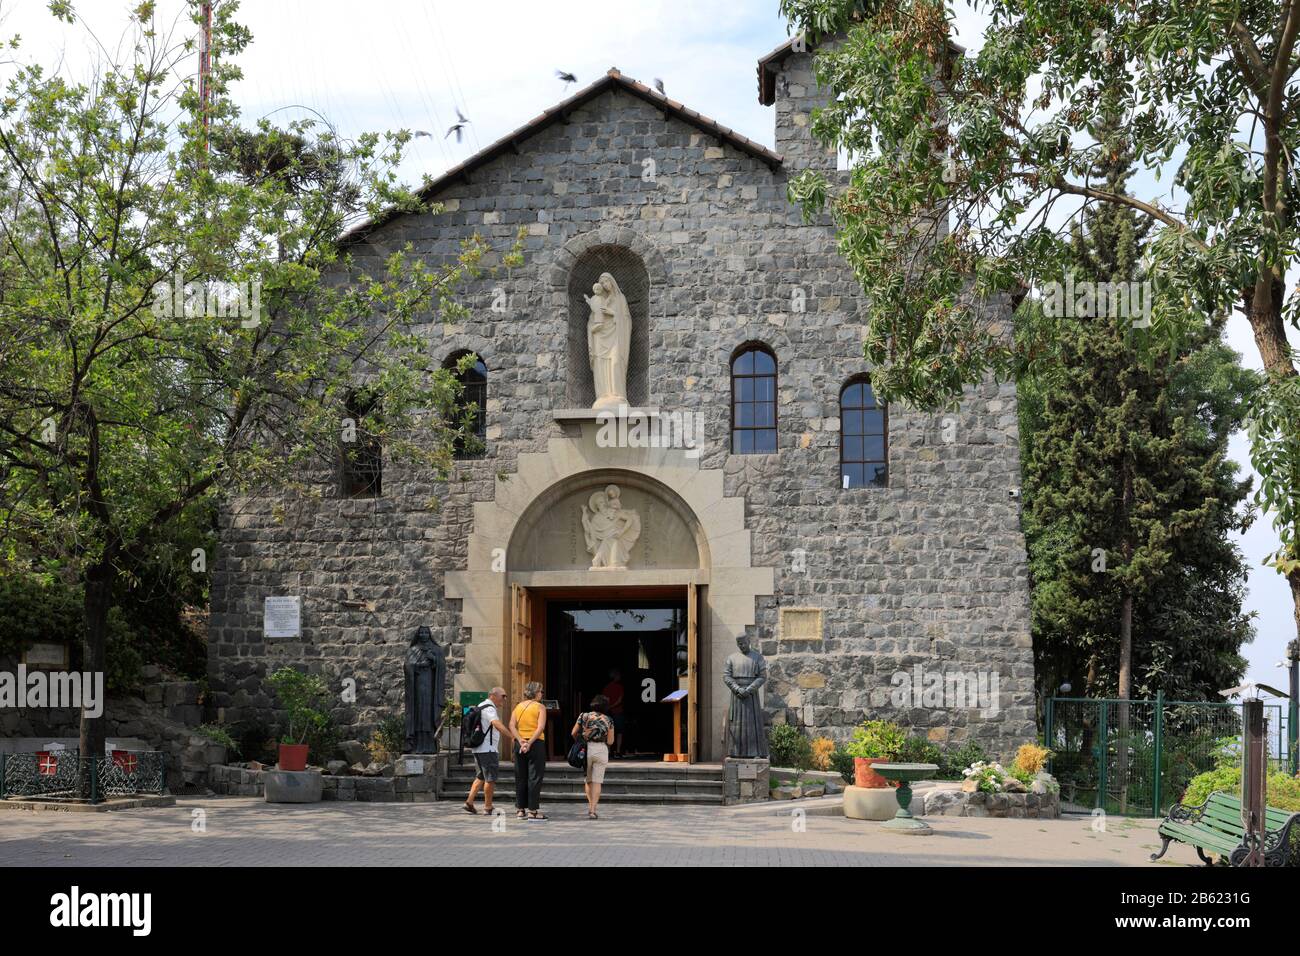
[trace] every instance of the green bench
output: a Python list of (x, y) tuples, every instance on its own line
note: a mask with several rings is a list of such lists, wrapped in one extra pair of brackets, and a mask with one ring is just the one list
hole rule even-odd
[[(1175, 804), (1157, 829), (1163, 841), (1159, 852), (1151, 855), (1151, 861), (1160, 860), (1173, 840), (1193, 846), (1201, 860), (1208, 865), (1214, 862), (1205, 855), (1207, 851), (1218, 855), (1234, 866), (1240, 866), (1249, 853), (1244, 843), (1245, 832), (1241, 819), (1241, 802), (1238, 796), (1215, 790), (1203, 805), (1196, 807)], [(1264, 842), (1265, 866), (1287, 866), (1292, 854), (1292, 827), (1300, 835), (1300, 813), (1289, 814), (1284, 811), (1266, 807), (1266, 836)]]

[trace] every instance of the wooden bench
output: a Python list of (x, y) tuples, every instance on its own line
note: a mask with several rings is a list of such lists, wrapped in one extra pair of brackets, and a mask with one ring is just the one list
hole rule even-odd
[[(1175, 804), (1157, 829), (1163, 841), (1159, 852), (1151, 855), (1151, 861), (1160, 860), (1173, 840), (1193, 846), (1202, 861), (1209, 865), (1214, 862), (1205, 855), (1207, 851), (1218, 855), (1234, 866), (1240, 866), (1250, 852), (1244, 844), (1245, 831), (1241, 819), (1241, 803), (1239, 797), (1215, 790), (1203, 805), (1192, 807)], [(1292, 853), (1292, 827), (1300, 834), (1300, 813), (1289, 814), (1284, 811), (1266, 807), (1265, 866), (1287, 866)]]

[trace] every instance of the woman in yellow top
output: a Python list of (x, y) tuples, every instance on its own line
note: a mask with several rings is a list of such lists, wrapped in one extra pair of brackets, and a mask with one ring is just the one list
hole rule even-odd
[(509, 730), (514, 739), (513, 748), (515, 767), (516, 801), (517, 818), (544, 822), (548, 818), (540, 812), (540, 793), (546, 765), (545, 729), (546, 721), (546, 707), (541, 701), (543, 689), (539, 682), (528, 682), (524, 689), (524, 699), (515, 706), (510, 719)]

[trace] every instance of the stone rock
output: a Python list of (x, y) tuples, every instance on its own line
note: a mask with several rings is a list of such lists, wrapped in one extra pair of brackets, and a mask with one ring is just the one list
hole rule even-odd
[(1021, 781), (1013, 777), (1008, 777), (1003, 784), (1004, 793), (1024, 793), (1028, 792), (1028, 787)]
[(967, 793), (974, 793), (978, 791), (978, 781), (973, 777), (964, 779), (961, 785), (961, 791)]
[(796, 798), (800, 795), (800, 788), (789, 785), (783, 785), (775, 788), (770, 792), (773, 799), (782, 800), (788, 800)]
[(342, 758), (350, 765), (360, 764), (365, 765), (371, 761), (371, 756), (367, 747), (357, 739), (339, 742), (337, 749)]
[(1044, 772), (1040, 772), (1035, 775), (1030, 787), (1030, 792), (1036, 794), (1050, 794), (1057, 791), (1054, 778), (1050, 773)]
[(348, 765), (345, 761), (339, 760), (332, 760), (327, 762), (326, 767), (326, 773), (336, 776), (345, 774), (349, 769)]
[(806, 797), (820, 797), (825, 795), (827, 791), (825, 785), (811, 785), (803, 788), (802, 795)]

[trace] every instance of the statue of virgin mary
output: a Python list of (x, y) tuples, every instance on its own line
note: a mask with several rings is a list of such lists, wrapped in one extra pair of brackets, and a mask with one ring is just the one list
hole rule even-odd
[(617, 410), (619, 406), (628, 404), (626, 386), (632, 322), (627, 301), (613, 276), (603, 272), (593, 287), (594, 296), (584, 297), (591, 310), (587, 331), (589, 359), (593, 375), (595, 398), (593, 410)]

